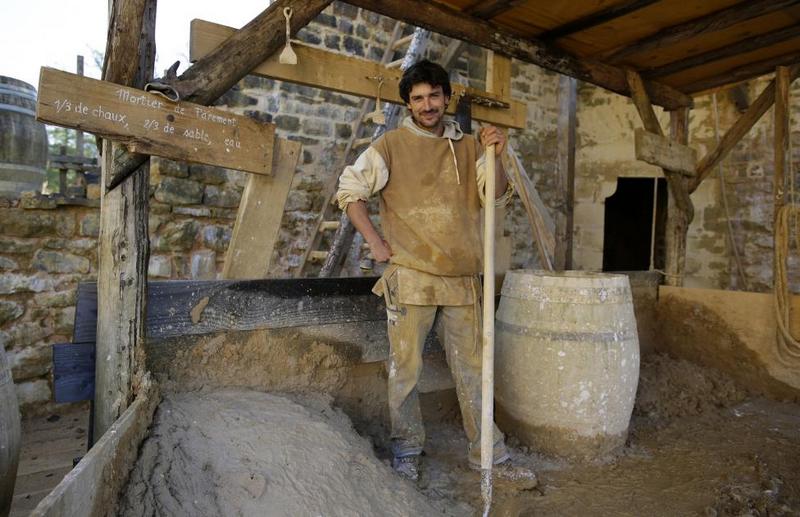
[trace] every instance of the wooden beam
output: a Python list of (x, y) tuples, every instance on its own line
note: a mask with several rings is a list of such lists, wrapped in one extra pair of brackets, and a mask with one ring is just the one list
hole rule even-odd
[(599, 59), (608, 63), (618, 63), (629, 56), (672, 45), (703, 34), (712, 33), (751, 19), (798, 4), (800, 0), (753, 0), (746, 2), (741, 2), (726, 8), (690, 21), (666, 28), (622, 47), (601, 54)]
[(650, 132), (640, 128), (635, 128), (635, 153), (637, 159), (673, 172), (678, 172), (688, 176), (694, 176), (697, 159), (695, 150), (678, 142)]
[[(147, 335), (149, 343), (176, 336), (209, 334), (221, 331), (291, 328), (359, 321), (385, 321), (385, 309), (382, 299), (376, 298), (371, 290), (378, 278), (372, 277), (355, 278), (326, 278), (184, 281), (151, 281), (148, 293)], [(80, 283), (78, 289), (78, 306), (73, 340), (77, 343), (93, 343), (97, 341), (96, 328), (94, 316), (97, 312), (97, 286), (93, 283)]]
[(760, 76), (774, 72), (775, 68), (779, 66), (791, 66), (800, 63), (800, 52), (795, 52), (738, 67), (717, 75), (699, 80), (681, 88), (685, 91), (696, 96), (704, 94), (716, 88), (727, 85), (748, 80)]
[[(101, 193), (100, 230), (98, 248), (99, 309), (97, 322), (98, 356), (96, 371), (94, 437), (99, 438), (127, 408), (136, 393), (144, 373), (144, 351), (149, 237), (148, 232), (149, 166), (144, 162), (117, 190)], [(105, 79), (119, 84), (141, 86), (151, 77), (155, 58), (154, 44), (156, 0), (115, 0), (112, 5), (106, 63), (104, 69)], [(104, 179), (116, 172), (112, 157), (119, 146), (105, 139), (103, 143), (102, 175)]]
[[(686, 252), (686, 243), (689, 225), (693, 219), (694, 211), (688, 188), (689, 178), (682, 175), (664, 171), (669, 189), (667, 220), (665, 228), (665, 284), (672, 286), (682, 286), (685, 268)], [(680, 145), (688, 145), (688, 137), (689, 109), (682, 109), (670, 112), (670, 129), (672, 141)]]
[(676, 73), (681, 71), (700, 66), (733, 56), (753, 51), (800, 36), (800, 23), (776, 31), (758, 35), (754, 37), (749, 37), (739, 42), (710, 51), (688, 57), (683, 57), (675, 61), (653, 68), (641, 71), (642, 76), (649, 79), (654, 79)]
[(561, 75), (559, 79), (559, 88), (558, 143), (558, 168), (556, 176), (556, 191), (558, 196), (555, 227), (554, 269), (559, 270), (567, 270), (572, 269), (572, 252), (574, 217), (575, 157), (576, 127), (577, 81), (573, 78)]
[(791, 154), (789, 149), (790, 131), (790, 86), (792, 79), (790, 70), (786, 67), (777, 67), (775, 75), (775, 86), (776, 90), (775, 97), (774, 122), (774, 177), (773, 186), (774, 204), (773, 223), (776, 223), (781, 209), (785, 203), (786, 181), (786, 174), (794, 174), (791, 165)]
[(538, 35), (538, 38), (544, 41), (553, 41), (584, 31), (588, 30), (644, 8), (660, 0), (629, 0), (619, 4), (613, 5), (567, 23)]
[[(388, 67), (380, 63), (332, 52), (301, 44), (294, 44), (293, 48), (298, 57), (298, 63), (294, 65), (279, 64), (278, 55), (273, 55), (252, 70), (253, 74), (276, 79), (373, 99), (377, 92), (377, 84), (368, 77), (383, 76), (384, 82), (381, 92), (383, 101), (405, 106), (399, 94), (398, 86), (403, 70)], [(465, 91), (474, 96), (488, 97), (511, 104), (511, 109), (500, 109), (477, 105), (472, 106), (474, 119), (505, 127), (525, 128), (527, 109), (525, 103), (458, 85), (453, 83), (453, 96), (457, 97)], [(237, 29), (201, 20), (193, 20), (191, 26), (190, 59), (202, 59), (233, 34)], [(456, 102), (451, 102), (447, 113), (454, 113)]]
[[(202, 105), (209, 105), (221, 96), (259, 64), (282, 48), (285, 43), (285, 19), (283, 15), (283, 8), (292, 7), (293, 13), (290, 22), (292, 35), (311, 21), (333, 0), (275, 0), (271, 5), (202, 60), (198, 61), (178, 78), (171, 83), (182, 99)], [(133, 153), (120, 153), (115, 159), (115, 174), (108, 177), (104, 184), (109, 190), (114, 188), (146, 160), (145, 156)]]
[(275, 142), (272, 167), (273, 175), (269, 177), (250, 175), (241, 199), (233, 232), (226, 254), (222, 275), (226, 279), (266, 278), (270, 267), (274, 248), (278, 238), (285, 205), (301, 152), (302, 144), (279, 138)]
[(512, 9), (518, 5), (522, 4), (526, 0), (493, 0), (487, 1), (483, 0), (479, 0), (465, 10), (466, 13), (477, 18), (485, 20), (490, 20)]
[[(697, 166), (695, 179), (690, 185), (689, 192), (694, 192), (702, 181), (709, 175), (714, 168), (738, 143), (741, 139), (773, 104), (775, 99), (775, 79), (769, 84), (749, 108), (725, 134), (715, 148), (710, 151), (700, 161)], [(800, 72), (800, 65), (795, 65), (789, 68), (790, 82), (796, 78)]]
[(663, 132), (656, 116), (641, 78), (638, 73), (629, 69), (625, 71), (631, 93), (631, 97), (636, 107), (645, 128), (649, 132), (663, 137)]
[[(500, 30), (489, 22), (483, 21), (438, 3), (424, 0), (347, 0), (350, 4), (458, 39), (466, 41), (514, 58), (597, 85), (624, 95), (629, 94), (625, 73), (622, 69), (589, 59), (579, 59), (566, 52), (534, 39), (525, 39)], [(670, 109), (692, 105), (691, 98), (671, 87), (653, 81), (645, 83), (652, 102)]]
[(148, 434), (154, 413), (161, 399), (160, 391), (149, 375), (143, 379), (140, 390), (133, 402), (112, 425), (109, 430), (89, 451), (81, 460), (45, 498), (39, 503), (30, 515), (34, 517), (89, 516), (113, 514), (117, 508), (120, 493), (126, 486), (130, 473), (139, 453), (139, 447)]

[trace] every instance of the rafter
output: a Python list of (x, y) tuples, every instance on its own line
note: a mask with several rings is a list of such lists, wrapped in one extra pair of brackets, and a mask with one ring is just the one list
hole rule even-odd
[(658, 67), (649, 69), (642, 72), (643, 77), (654, 79), (723, 59), (756, 50), (800, 36), (800, 24), (796, 24), (777, 31), (759, 35), (707, 52), (689, 57), (682, 58)]
[(483, 0), (476, 2), (465, 10), (466, 13), (472, 16), (485, 20), (490, 20), (511, 9), (524, 2), (524, 0), (493, 0), (488, 2)]
[[(592, 60), (580, 59), (566, 52), (534, 39), (527, 40), (500, 30), (494, 25), (443, 5), (422, 0), (347, 0), (351, 4), (399, 20), (478, 45), (502, 54), (535, 64), (544, 68), (594, 84), (624, 95), (629, 95), (629, 90), (624, 70)], [(673, 88), (650, 80), (646, 85), (651, 101), (668, 109), (692, 105), (692, 98)]]
[(651, 35), (619, 48), (600, 54), (597, 58), (608, 63), (618, 63), (626, 57), (677, 43), (701, 34), (712, 33), (742, 22), (800, 3), (800, 0), (755, 0), (748, 2), (743, 2), (699, 18), (663, 29)]
[(782, 55), (742, 66), (711, 77), (705, 78), (687, 85), (681, 87), (683, 91), (695, 95), (725, 85), (750, 79), (773, 72), (777, 66), (788, 66), (800, 63), (800, 52), (794, 52)]
[(659, 1), (660, 0), (629, 0), (620, 4), (614, 5), (602, 10), (594, 12), (538, 35), (538, 38), (544, 41), (553, 41), (580, 32), (593, 28), (641, 9)]

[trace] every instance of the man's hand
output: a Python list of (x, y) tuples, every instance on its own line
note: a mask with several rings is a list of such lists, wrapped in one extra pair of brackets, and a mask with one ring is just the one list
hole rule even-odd
[(501, 156), (506, 146), (506, 138), (504, 132), (495, 126), (487, 125), (480, 128), (479, 139), (481, 144), (485, 147), (489, 145), (495, 144), (495, 152), (496, 156)]
[(372, 256), (376, 261), (380, 263), (387, 262), (393, 253), (390, 246), (388, 242), (384, 240), (379, 238), (371, 242), (368, 242)]

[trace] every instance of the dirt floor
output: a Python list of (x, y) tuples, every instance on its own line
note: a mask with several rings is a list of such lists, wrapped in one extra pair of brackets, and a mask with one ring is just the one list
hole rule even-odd
[[(169, 394), (158, 409), (152, 436), (145, 443), (122, 506), (121, 515), (189, 515), (210, 514), (239, 515), (475, 515), (481, 506), (478, 473), (468, 470), (465, 457), (466, 442), (454, 404), (445, 400), (426, 404), (428, 440), (419, 486), (394, 476), (388, 465), (385, 428), (372, 422), (355, 424), (365, 437), (357, 435), (347, 417), (323, 397), (283, 396), (242, 389)], [(628, 443), (619, 453), (590, 464), (578, 464), (541, 456), (509, 437), (517, 462), (536, 469), (541, 483), (531, 491), (496, 482), (492, 516), (639, 515), (742, 515), (763, 516), (800, 515), (800, 405), (752, 397), (723, 375), (686, 362), (652, 354), (642, 362), (639, 391)]]

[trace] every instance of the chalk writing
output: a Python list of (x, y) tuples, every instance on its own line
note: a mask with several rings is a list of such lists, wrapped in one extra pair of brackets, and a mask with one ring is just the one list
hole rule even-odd
[(184, 102), (174, 102), (143, 91), (50, 69), (43, 67), (36, 115), (41, 121), (76, 128), (102, 135), (108, 138), (121, 140), (133, 151), (210, 164), (265, 174), (270, 173), (272, 147), (274, 139), (274, 126), (215, 109)]

